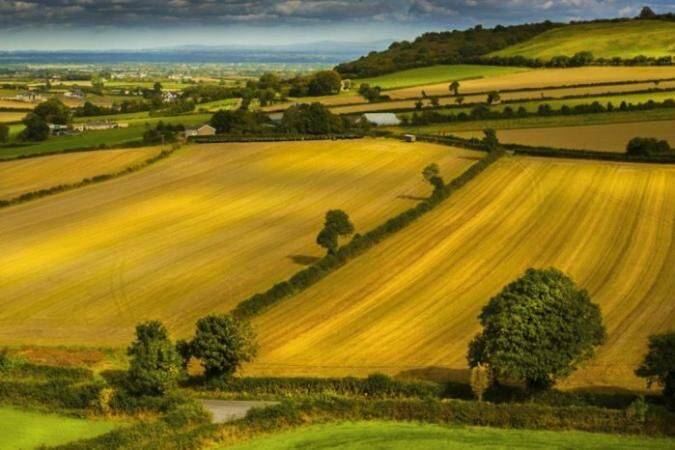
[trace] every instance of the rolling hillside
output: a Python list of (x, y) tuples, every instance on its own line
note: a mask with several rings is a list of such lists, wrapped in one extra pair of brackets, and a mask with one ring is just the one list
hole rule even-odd
[(654, 20), (637, 20), (625, 22), (607, 22), (571, 25), (547, 31), (526, 41), (490, 54), (489, 56), (519, 56), (548, 60), (556, 56), (573, 56), (576, 52), (589, 51), (596, 57), (610, 58), (614, 57), (631, 58), (640, 55), (655, 57), (675, 55), (675, 22)]
[(522, 274), (529, 267), (557, 267), (570, 274), (600, 304), (609, 336), (596, 358), (569, 379), (567, 386), (601, 385), (641, 388), (645, 385), (632, 374), (645, 349), (648, 335), (671, 328), (675, 320), (675, 225), (675, 167), (510, 157), (501, 161), (450, 198), (444, 205), (304, 292), (284, 302), (254, 320), (262, 347), (258, 358), (245, 371), (254, 375), (363, 375), (379, 371), (394, 374), (432, 375), (444, 379), (466, 379), (466, 355), (468, 342), (479, 330), (477, 317), (483, 305), (504, 286)]
[(358, 231), (373, 227), (431, 192), (419, 173), (428, 164), (436, 161), (449, 176), (462, 171), (481, 155), (437, 145), (377, 139), (334, 141), (199, 145), (178, 150), (173, 156), (137, 173), (118, 179), (4, 209), (0, 215), (0, 292), (0, 343), (14, 343), (104, 345), (127, 345), (137, 322), (160, 318), (177, 334), (192, 333), (197, 318), (213, 312), (226, 312), (244, 298), (277, 282), (324, 253), (314, 242), (327, 210), (340, 207), (349, 213)]

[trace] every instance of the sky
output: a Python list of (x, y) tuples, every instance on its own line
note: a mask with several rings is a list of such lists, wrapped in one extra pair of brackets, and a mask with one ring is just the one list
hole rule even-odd
[(641, 2), (632, 0), (275, 0), (245, 1), (241, 0), (0, 0), (0, 50), (51, 50), (68, 49), (87, 50), (159, 48), (186, 45), (242, 45), (265, 46), (324, 41), (363, 42), (410, 39), (424, 32), (466, 28), (479, 24), (486, 26), (503, 25), (546, 20), (562, 21), (635, 16), (644, 4), (660, 13), (675, 12), (675, 0), (654, 0)]

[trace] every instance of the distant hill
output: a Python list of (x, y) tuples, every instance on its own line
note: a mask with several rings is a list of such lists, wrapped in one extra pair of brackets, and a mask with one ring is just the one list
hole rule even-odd
[(488, 54), (528, 40), (541, 33), (564, 25), (547, 22), (504, 27), (500, 25), (492, 29), (486, 29), (479, 26), (464, 31), (454, 30), (455, 31), (426, 33), (411, 42), (405, 41), (392, 43), (386, 51), (372, 52), (354, 61), (340, 64), (335, 69), (347, 78), (358, 78), (371, 77), (402, 70), (437, 65), (463, 63), (470, 59)]
[(538, 59), (545, 62), (556, 56), (571, 56), (580, 52), (591, 52), (595, 58), (619, 57), (629, 59), (640, 55), (657, 58), (675, 54), (675, 14), (651, 15), (648, 20), (626, 19), (599, 20), (566, 24), (547, 22), (486, 29), (479, 26), (463, 31), (458, 30), (443, 32), (426, 33), (411, 42), (405, 41), (392, 43), (387, 50), (371, 53), (356, 60), (338, 65), (335, 69), (347, 78), (367, 78), (409, 69), (439, 65), (480, 63), (488, 57), (496, 57), (491, 61), (482, 62), (505, 64), (495, 60), (506, 57), (523, 57), (522, 64), (506, 61), (507, 64), (524, 65), (527, 59), (530, 65)]
[(523, 42), (492, 53), (488, 56), (518, 56), (548, 60), (556, 56), (571, 56), (582, 51), (591, 51), (596, 58), (610, 58), (614, 57), (631, 58), (640, 55), (651, 57), (659, 57), (671, 55), (675, 55), (675, 22), (658, 20), (635, 20), (623, 22), (607, 22), (576, 24), (550, 30)]

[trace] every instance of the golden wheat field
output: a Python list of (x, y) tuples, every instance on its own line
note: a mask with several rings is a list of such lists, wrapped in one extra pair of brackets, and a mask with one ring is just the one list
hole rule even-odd
[[(651, 137), (666, 140), (675, 147), (675, 120), (660, 121), (628, 123), (616, 123), (596, 125), (508, 129), (496, 131), (500, 142), (536, 146), (543, 146), (584, 150), (595, 150), (613, 152), (625, 152), (628, 141), (637, 136)], [(482, 138), (484, 134), (482, 130), (453, 132), (453, 135), (465, 138)]]
[(616, 386), (642, 388), (645, 383), (632, 375), (645, 350), (648, 335), (672, 329), (675, 317), (675, 167), (649, 165), (506, 157), (420, 220), (299, 295), (281, 303), (254, 320), (261, 345), (259, 357), (245, 369), (248, 375), (363, 375), (375, 372), (465, 380), (467, 343), (479, 331), (478, 314), (489, 299), (528, 268), (555, 266), (570, 274), (601, 307), (609, 337), (593, 361), (566, 381), (563, 386)]
[(17, 122), (24, 118), (26, 116), (26, 112), (14, 112), (0, 111), (0, 123), (8, 123)]
[[(584, 84), (608, 82), (636, 81), (675, 78), (675, 66), (611, 67), (590, 66), (589, 67), (558, 69), (541, 69), (464, 81), (460, 82), (460, 94), (465, 94), (495, 90), (534, 88), (541, 88), (553, 86), (568, 86), (578, 84)], [(395, 99), (417, 97), (423, 89), (429, 95), (448, 95), (448, 83), (443, 83), (389, 91), (385, 93)]]
[(104, 174), (111, 174), (141, 163), (162, 151), (158, 146), (139, 149), (125, 149), (82, 152), (9, 161), (0, 163), (0, 199), (10, 199), (25, 193), (48, 188), (64, 184), (76, 183), (84, 179)]
[(381, 139), (362, 140), (200, 145), (179, 149), (174, 155), (132, 175), (3, 209), (0, 218), (0, 343), (127, 345), (137, 322), (160, 318), (178, 335), (192, 333), (197, 318), (213, 312), (226, 312), (243, 299), (276, 283), (324, 253), (314, 242), (327, 210), (339, 207), (349, 213), (358, 231), (368, 229), (410, 206), (431, 190), (419, 173), (429, 162), (437, 162), (448, 177), (459, 173), (481, 157), (480, 153), (421, 143), (413, 144)]

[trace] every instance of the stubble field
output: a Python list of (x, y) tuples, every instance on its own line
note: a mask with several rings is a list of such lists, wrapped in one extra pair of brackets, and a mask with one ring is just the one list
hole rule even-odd
[(0, 343), (127, 345), (136, 323), (151, 319), (162, 319), (177, 336), (192, 333), (195, 320), (209, 313), (226, 312), (246, 297), (272, 285), (324, 253), (314, 242), (327, 209), (340, 208), (350, 213), (357, 230), (367, 230), (412, 205), (417, 197), (429, 195), (430, 189), (419, 173), (428, 163), (437, 162), (448, 177), (458, 174), (482, 156), (473, 152), (428, 144), (406, 144), (399, 141), (368, 139), (352, 141), (337, 141), (201, 145), (181, 149), (171, 157), (137, 173), (114, 180), (4, 209), (0, 217), (0, 300)]
[(65, 184), (77, 183), (83, 179), (105, 174), (111, 174), (141, 163), (156, 155), (162, 150), (158, 146), (138, 149), (124, 149), (83, 152), (16, 160), (0, 163), (0, 199), (8, 200), (22, 194)]
[(246, 374), (335, 376), (360, 375), (376, 372), (467, 380), (466, 355), (468, 342), (480, 329), (477, 316), (488, 300), (527, 269), (554, 266), (570, 274), (601, 307), (609, 337), (594, 360), (567, 380), (562, 386), (613, 386), (643, 388), (645, 383), (632, 373), (644, 353), (648, 335), (668, 330), (675, 320), (675, 227), (675, 167), (511, 157), (501, 161), (424, 218), (299, 295), (284, 302), (254, 320), (261, 344), (260, 356), (246, 368)]

